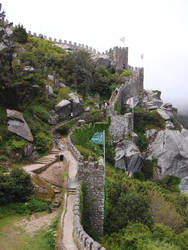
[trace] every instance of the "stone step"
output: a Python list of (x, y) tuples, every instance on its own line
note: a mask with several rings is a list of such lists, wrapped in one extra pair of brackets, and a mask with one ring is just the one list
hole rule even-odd
[(76, 188), (69, 188), (68, 191), (69, 194), (76, 194)]

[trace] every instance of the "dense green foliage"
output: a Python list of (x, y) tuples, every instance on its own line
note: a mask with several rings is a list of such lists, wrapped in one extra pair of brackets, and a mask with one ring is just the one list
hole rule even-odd
[[(108, 249), (140, 249), (157, 249), (161, 250), (166, 249), (186, 249), (188, 242), (185, 235), (187, 235), (188, 217), (188, 196), (180, 193), (177, 187), (179, 183), (179, 178), (173, 177), (166, 177), (159, 181), (140, 181), (136, 179), (131, 179), (125, 175), (122, 170), (115, 169), (107, 165), (106, 175), (105, 200), (105, 235), (102, 240), (102, 244)], [(150, 178), (153, 174), (144, 171), (144, 179)], [(157, 164), (155, 158), (153, 162), (146, 164)]]
[(0, 173), (0, 203), (3, 204), (11, 202), (14, 202), (25, 201), (29, 199), (33, 193), (34, 189), (34, 187), (31, 181), (30, 175), (28, 174), (23, 170), (18, 168), (14, 168), (10, 173), (10, 175), (6, 175), (2, 173)]
[(147, 140), (144, 134), (147, 129), (153, 129), (151, 128), (158, 129), (165, 129), (165, 122), (162, 118), (157, 111), (149, 111), (151, 112), (146, 111), (139, 107), (135, 107), (134, 112), (134, 129), (137, 134), (139, 137), (139, 146), (142, 151), (143, 151), (147, 148), (148, 144)]
[(159, 114), (157, 111), (146, 111), (140, 108), (141, 107), (136, 107), (134, 110), (134, 128), (136, 132), (145, 132), (145, 130), (154, 128), (157, 129), (165, 129), (165, 123), (163, 119)]

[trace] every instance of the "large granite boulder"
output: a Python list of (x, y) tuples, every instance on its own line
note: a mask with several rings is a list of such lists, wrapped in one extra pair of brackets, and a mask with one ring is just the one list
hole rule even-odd
[(72, 110), (72, 105), (70, 101), (68, 100), (62, 100), (62, 101), (58, 103), (55, 107), (56, 112), (59, 117), (60, 120), (64, 120), (69, 117)]
[(79, 97), (73, 93), (70, 93), (69, 96), (70, 97), (69, 100), (75, 103), (80, 103)]
[(74, 117), (79, 115), (79, 114), (83, 112), (83, 108), (80, 102), (80, 100), (78, 96), (73, 93), (70, 93), (69, 96), (69, 98), (70, 96), (69, 101), (71, 101), (73, 115)]
[(159, 108), (163, 103), (160, 97), (161, 93), (162, 92), (155, 90), (157, 91), (144, 91), (143, 106), (148, 110), (155, 110)]
[(125, 138), (126, 137), (131, 135), (132, 133), (132, 113), (126, 113), (125, 115), (121, 116), (115, 115), (111, 116), (111, 123), (109, 127), (109, 133), (113, 138), (115, 140), (120, 140)]
[(157, 109), (157, 111), (161, 116), (164, 120), (169, 120), (174, 117), (177, 116), (177, 109), (172, 106), (172, 104), (168, 103), (164, 103), (166, 104), (161, 105), (160, 109)]
[(8, 122), (8, 130), (13, 133), (14, 133), (31, 142), (33, 141), (33, 137), (29, 128), (24, 118), (22, 113), (15, 110), (11, 110), (7, 109), (6, 112), (7, 112)]
[(158, 165), (161, 169), (158, 174), (160, 178), (167, 175), (176, 176), (182, 178), (182, 180), (180, 186), (181, 190), (183, 191), (187, 190), (186, 192), (188, 193), (187, 176), (188, 178), (188, 131), (184, 129), (180, 132), (179, 130), (171, 130), (165, 129), (167, 130), (163, 130), (159, 131), (151, 141), (148, 148), (148, 159), (152, 159), (152, 155), (158, 159)]
[(132, 176), (132, 174), (141, 170), (143, 162), (143, 159), (139, 150), (137, 146), (131, 141), (121, 141), (123, 142), (119, 143), (118, 144), (115, 151), (116, 152), (115, 159), (115, 167), (123, 169), (127, 172), (128, 172), (129, 176)]

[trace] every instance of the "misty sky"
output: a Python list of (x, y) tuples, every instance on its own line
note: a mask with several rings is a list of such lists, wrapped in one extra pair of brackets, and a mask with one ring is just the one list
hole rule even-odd
[[(145, 79), (144, 81), (145, 89), (158, 89), (162, 91), (162, 99), (173, 103), (177, 108), (184, 107), (188, 109), (188, 4), (188, 0), (92, 0), (52, 0), (34, 0), (30, 1), (22, 0), (0, 0), (6, 13), (6, 17), (15, 24), (23, 24), (26, 29), (55, 38), (81, 43), (91, 46), (99, 51), (103, 51), (115, 46), (129, 46), (129, 64), (133, 66), (144, 66), (145, 72)], [(120, 41), (120, 37), (125, 37), (125, 44)], [(143, 52), (144, 60), (142, 61), (140, 56)]]

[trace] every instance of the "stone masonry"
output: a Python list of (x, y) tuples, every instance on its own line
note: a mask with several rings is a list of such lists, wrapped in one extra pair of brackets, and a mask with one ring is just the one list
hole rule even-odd
[(104, 188), (105, 182), (104, 165), (102, 161), (98, 163), (99, 162), (94, 161), (92, 157), (88, 157), (88, 161), (84, 161), (80, 160), (78, 166), (78, 179), (79, 181), (83, 181), (86, 185), (86, 202), (88, 206), (88, 212), (90, 216), (90, 220), (92, 227), (93, 232), (94, 232), (99, 236), (103, 236), (104, 213)]
[(92, 239), (84, 230), (80, 222), (80, 185), (77, 186), (76, 194), (74, 210), (74, 238), (79, 248), (79, 249), (88, 250), (106, 250), (100, 244)]

